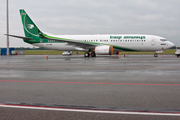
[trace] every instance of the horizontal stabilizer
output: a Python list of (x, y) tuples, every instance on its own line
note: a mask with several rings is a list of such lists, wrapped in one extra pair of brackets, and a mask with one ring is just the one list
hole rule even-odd
[(26, 40), (34, 40), (31, 38), (25, 37), (13, 35), (5, 34), (5, 35), (18, 38)]

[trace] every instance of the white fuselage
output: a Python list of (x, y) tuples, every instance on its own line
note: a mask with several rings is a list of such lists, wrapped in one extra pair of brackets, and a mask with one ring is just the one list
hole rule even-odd
[[(74, 40), (77, 41), (89, 42), (100, 43), (100, 45), (106, 45), (113, 46), (115, 51), (132, 51), (130, 50), (137, 51), (158, 51), (168, 49), (174, 46), (174, 45), (172, 42), (165, 40), (165, 38), (153, 35), (132, 34), (131, 34), (111, 34), (107, 35), (52, 35), (55, 37), (61, 38)], [(63, 43), (57, 43), (54, 41), (49, 40), (47, 43), (39, 43), (33, 44), (33, 45), (41, 47), (48, 49), (58, 50), (63, 51), (88, 51), (88, 49), (74, 46), (76, 45), (71, 45), (65, 42)], [(114, 47), (115, 46), (117, 47)], [(122, 48), (124, 49), (121, 49)]]

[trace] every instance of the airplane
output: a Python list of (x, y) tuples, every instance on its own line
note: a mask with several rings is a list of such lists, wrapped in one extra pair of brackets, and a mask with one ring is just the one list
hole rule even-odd
[(84, 35), (55, 35), (44, 32), (41, 31), (36, 25), (25, 11), (24, 9), (20, 9), (20, 14), (22, 19), (23, 29), (24, 29), (25, 37), (14, 35), (7, 35), (9, 36), (23, 39), (24, 41), (25, 42), (31, 44), (31, 45), (41, 47), (47, 49), (63, 51), (83, 51), (85, 52), (84, 57), (96, 57), (96, 55), (112, 55), (114, 51), (118, 54), (121, 51), (155, 51), (154, 57), (155, 57), (159, 56), (157, 55), (158, 51), (162, 51), (170, 48), (174, 46), (175, 45), (171, 42), (162, 37), (154, 35), (136, 34), (108, 34), (100, 35), (102, 34)]

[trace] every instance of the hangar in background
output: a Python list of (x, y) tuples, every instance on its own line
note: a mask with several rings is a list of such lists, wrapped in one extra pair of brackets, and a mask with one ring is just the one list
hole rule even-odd
[[(7, 48), (0, 48), (0, 55), (7, 55)], [(11, 55), (15, 53), (15, 48), (9, 48), (9, 55)]]

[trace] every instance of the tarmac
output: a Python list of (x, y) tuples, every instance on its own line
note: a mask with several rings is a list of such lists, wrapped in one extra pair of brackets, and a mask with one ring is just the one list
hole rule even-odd
[[(4, 105), (19, 106), (17, 107), (0, 107), (0, 119), (15, 118), (34, 118), (41, 119), (45, 118), (54, 119), (130, 119), (180, 119), (180, 58), (175, 57), (175, 55), (166, 55), (155, 58), (153, 55), (130, 55), (116, 57), (117, 56), (101, 56), (85, 58), (81, 55), (64, 56), (58, 55), (49, 55), (47, 60), (45, 55), (21, 55), (19, 56), (0, 56), (0, 105)], [(67, 111), (59, 110), (61, 111), (51, 110), (41, 110), (42, 106), (44, 108), (49, 108), (68, 109)], [(38, 107), (38, 109), (30, 108), (31, 109), (17, 108), (22, 106), (31, 107)], [(119, 113), (115, 114), (110, 112), (111, 111), (124, 111), (128, 113)], [(75, 110), (89, 110), (92, 112), (70, 111)], [(161, 115), (149, 114), (150, 113), (164, 113)], [(96, 111), (110, 111), (106, 113), (101, 113)], [(131, 114), (127, 112), (141, 113), (139, 114)], [(142, 115), (147, 112), (148, 114)]]

